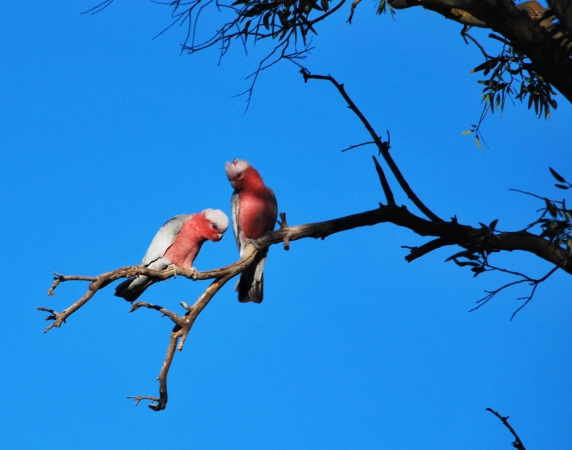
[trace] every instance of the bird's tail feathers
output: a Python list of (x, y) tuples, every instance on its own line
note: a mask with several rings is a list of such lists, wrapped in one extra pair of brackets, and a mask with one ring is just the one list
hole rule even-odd
[(266, 256), (267, 252), (261, 252), (256, 257), (252, 264), (245, 269), (240, 278), (236, 286), (236, 290), (238, 293), (238, 298), (240, 302), (245, 303), (251, 301), (255, 303), (261, 303), (263, 299), (263, 287), (264, 281), (263, 272), (266, 260)]
[(115, 296), (124, 298), (127, 301), (132, 302), (138, 299), (139, 297), (154, 281), (150, 280), (144, 276), (139, 276), (134, 278), (128, 279), (124, 281), (117, 286), (115, 290)]

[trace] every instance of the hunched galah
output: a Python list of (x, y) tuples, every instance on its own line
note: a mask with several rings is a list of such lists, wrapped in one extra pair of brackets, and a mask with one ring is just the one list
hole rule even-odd
[[(182, 269), (190, 269), (203, 243), (207, 240), (215, 242), (221, 240), (229, 224), (228, 217), (220, 210), (206, 209), (200, 213), (179, 215), (172, 218), (158, 231), (150, 245), (140, 266), (155, 270), (163, 270), (172, 265)], [(137, 299), (154, 281), (145, 276), (140, 275), (127, 280), (117, 286), (115, 295), (131, 302)]]
[[(231, 208), (233, 229), (241, 257), (249, 240), (255, 240), (274, 229), (277, 217), (277, 203), (273, 191), (265, 185), (259, 173), (247, 161), (236, 159), (232, 163), (227, 162), (225, 168), (226, 174), (234, 190), (231, 200)], [(239, 301), (261, 303), (263, 299), (263, 271), (266, 259), (267, 249), (259, 252), (253, 262), (241, 275), (236, 287)]]

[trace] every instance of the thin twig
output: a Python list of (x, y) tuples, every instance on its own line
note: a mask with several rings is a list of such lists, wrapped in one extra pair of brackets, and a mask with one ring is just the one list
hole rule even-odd
[(473, 41), (481, 51), (484, 56), (487, 60), (492, 58), (491, 56), (487, 54), (483, 46), (471, 35), (466, 31), (466, 25), (461, 33), (463, 37), (467, 37)]
[(370, 141), (368, 142), (367, 142), (355, 145), (351, 145), (348, 147), (342, 150), (341, 151), (341, 152), (345, 152), (350, 150), (364, 146), (369, 145), (375, 144), (375, 142), (374, 141)]
[(60, 283), (61, 282), (76, 280), (81, 281), (95, 281), (96, 279), (95, 277), (81, 276), (64, 276), (54, 271), (54, 282), (46, 294), (50, 296), (55, 296), (55, 290)]
[(545, 200), (545, 197), (540, 196), (536, 194), (525, 191), (519, 190), (520, 189), (509, 188), (509, 191), (512, 191), (528, 195), (543, 200)]
[(308, 22), (309, 25), (313, 25), (325, 19), (329, 16), (337, 11), (344, 4), (346, 0), (341, 0), (336, 6), (330, 9), (324, 14)]
[(520, 298), (517, 300), (525, 300), (525, 301), (512, 315), (510, 320), (512, 321), (518, 312), (520, 312), (532, 299), (536, 291), (536, 290), (540, 283), (544, 281), (548, 278), (555, 272), (560, 268), (556, 266), (543, 277), (535, 282), (534, 283), (533, 288), (529, 296)]
[(526, 450), (526, 449), (520, 438), (516, 432), (513, 428), (508, 422), (509, 416), (502, 416), (497, 412), (487, 407), (486, 410), (490, 412), (499, 418), (502, 422), (509, 430), (512, 434), (516, 440), (512, 444), (515, 449), (519, 450)]
[[(234, 95), (233, 98), (239, 97), (247, 94), (246, 106), (243, 115), (248, 111), (256, 83), (261, 72), (270, 68), (282, 60), (285, 59), (295, 63), (295, 59), (304, 59), (306, 53), (308, 53), (314, 48), (310, 46), (312, 41), (302, 50), (287, 54), (286, 53), (290, 44), (289, 37), (279, 44), (265, 57), (260, 61), (256, 70), (245, 78), (247, 80), (253, 78), (250, 87), (241, 93)], [(268, 62), (281, 47), (281, 51), (272, 61)]]
[(175, 324), (181, 326), (182, 324), (181, 318), (177, 314), (170, 311), (158, 305), (151, 304), (146, 302), (135, 302), (132, 306), (128, 313), (130, 313), (135, 311), (142, 307), (156, 310), (160, 312), (165, 316), (169, 317)]
[(518, 298), (518, 300), (526, 300), (512, 315), (510, 319), (512, 321), (518, 312), (519, 312), (531, 301), (535, 294), (537, 288), (540, 284), (548, 279), (551, 275), (557, 271), (560, 267), (556, 266), (551, 269), (546, 275), (538, 279), (534, 279), (522, 273), (490, 265), (486, 259), (484, 265), (488, 270), (486, 271), (497, 271), (515, 276), (521, 277), (521, 279), (510, 282), (492, 291), (484, 291), (488, 294), (476, 302), (479, 304), (468, 312), (474, 311), (480, 308), (505, 289), (524, 283), (528, 283), (532, 286), (531, 293), (527, 296)]
[(85, 11), (79, 14), (81, 15), (86, 14), (90, 14), (92, 15), (100, 12), (107, 8), (114, 0), (105, 0), (100, 3), (86, 11)]
[(135, 406), (138, 406), (140, 402), (144, 400), (148, 400), (154, 402), (159, 402), (159, 398), (152, 396), (127, 396), (127, 399), (131, 399), (135, 400)]

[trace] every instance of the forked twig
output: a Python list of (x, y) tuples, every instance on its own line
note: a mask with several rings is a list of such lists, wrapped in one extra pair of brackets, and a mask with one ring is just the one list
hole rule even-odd
[(488, 271), (498, 271), (520, 277), (520, 279), (514, 281), (506, 284), (492, 291), (485, 291), (488, 295), (477, 301), (478, 305), (470, 310), (470, 312), (474, 311), (485, 305), (487, 303), (498, 294), (506, 289), (519, 284), (526, 283), (532, 286), (531, 293), (527, 296), (518, 298), (518, 300), (525, 300), (523, 304), (517, 308), (515, 312), (512, 315), (510, 320), (512, 321), (518, 312), (519, 312), (532, 300), (539, 285), (545, 281), (561, 267), (556, 266), (554, 267), (542, 277), (537, 279), (532, 278), (522, 273), (496, 267), (491, 265), (486, 260), (485, 265)]
[(399, 184), (403, 190), (419, 210), (427, 217), (431, 220), (437, 222), (444, 222), (435, 214), (419, 199), (403, 176), (400, 170), (389, 153), (389, 145), (380, 138), (364, 115), (345, 91), (344, 85), (339, 83), (336, 79), (329, 75), (313, 75), (306, 69), (302, 69), (301, 72), (306, 82), (310, 79), (323, 80), (328, 81), (334, 85), (342, 96), (351, 110), (355, 113), (367, 130), (378, 148), (379, 152), (383, 157)]

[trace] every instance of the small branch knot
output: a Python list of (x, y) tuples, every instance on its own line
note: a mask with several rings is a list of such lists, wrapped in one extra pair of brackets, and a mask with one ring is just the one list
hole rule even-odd
[(383, 141), (383, 139), (379, 135), (378, 138), (380, 142), (379, 155), (383, 155), (384, 152), (388, 152), (389, 151), (391, 147), (390, 142), (390, 133), (387, 129), (388, 139), (387, 141)]
[[(280, 226), (280, 229), (283, 230), (288, 228), (289, 227), (287, 221), (285, 212), (281, 212), (279, 215), (281, 220), (277, 222)], [(288, 251), (290, 247), (289, 241), (289, 237), (288, 233), (285, 233), (284, 238), (284, 250)]]

